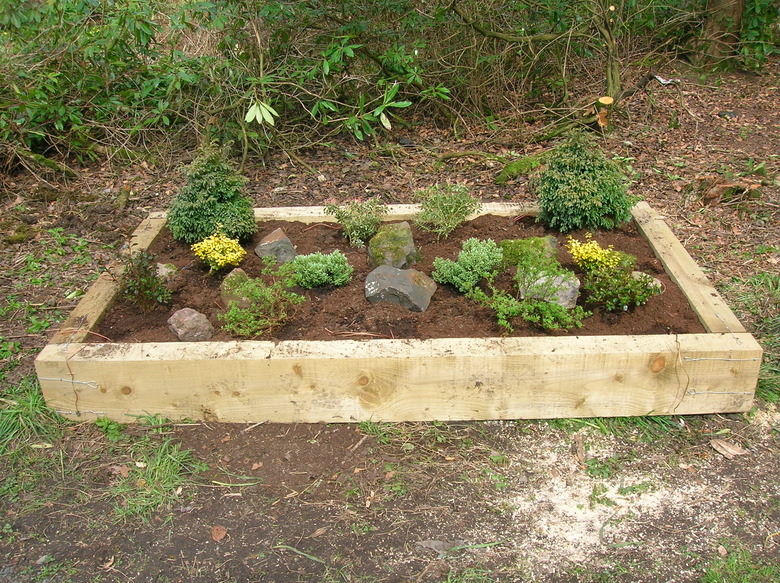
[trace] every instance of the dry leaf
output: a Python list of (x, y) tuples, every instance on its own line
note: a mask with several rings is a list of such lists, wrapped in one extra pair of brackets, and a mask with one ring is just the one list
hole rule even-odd
[(256, 462), (252, 465), (251, 469), (254, 470), (260, 469), (263, 465), (263, 462)]
[(719, 554), (723, 557), (727, 556), (728, 554), (728, 552), (726, 548), (721, 545), (722, 546), (718, 546), (717, 550)]
[(104, 570), (110, 570), (113, 565), (115, 561), (115, 557), (111, 555), (110, 559), (104, 564), (100, 567)]
[(743, 448), (728, 441), (717, 439), (712, 439), (709, 444), (718, 452), (728, 459), (733, 459), (734, 456), (750, 454), (749, 452)]
[(122, 478), (126, 478), (128, 477), (130, 472), (130, 468), (126, 465), (120, 465), (122, 466), (118, 466), (117, 470), (119, 474)]
[(228, 434), (220, 440), (222, 442), (220, 443), (225, 443), (231, 440), (231, 436)]
[(598, 113), (598, 117), (597, 121), (599, 126), (602, 127), (606, 127), (608, 124), (608, 113), (606, 109), (601, 109)]
[(326, 533), (328, 529), (326, 527), (322, 527), (314, 531), (310, 536), (309, 534), (309, 538), (313, 538), (318, 537)]
[(215, 542), (219, 542), (225, 538), (227, 534), (227, 530), (224, 526), (216, 525), (211, 528), (211, 537)]

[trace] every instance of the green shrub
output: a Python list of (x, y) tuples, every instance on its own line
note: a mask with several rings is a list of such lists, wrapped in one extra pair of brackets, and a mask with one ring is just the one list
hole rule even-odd
[(632, 207), (638, 199), (627, 194), (625, 177), (616, 163), (609, 159), (583, 135), (576, 134), (554, 150), (547, 166), (533, 182), (538, 195), (540, 211), (538, 219), (554, 229), (564, 232), (576, 229), (612, 229), (630, 220)]
[(641, 273), (636, 276), (629, 270), (619, 267), (607, 267), (588, 272), (585, 277), (583, 287), (588, 297), (589, 302), (602, 305), (608, 311), (622, 310), (626, 311), (633, 307), (645, 304), (654, 295), (660, 293), (661, 289), (648, 274)]
[(329, 254), (316, 253), (297, 256), (290, 264), (293, 271), (295, 283), (301, 287), (310, 288), (329, 286), (342, 286), (348, 284), (351, 280), (353, 269), (344, 254), (337, 250)]
[(252, 202), (242, 191), (247, 179), (239, 175), (228, 161), (224, 150), (212, 145), (204, 148), (199, 155), (187, 169), (187, 182), (172, 202), (168, 215), (168, 224), (173, 238), (191, 244), (201, 241), (214, 234), (220, 226), (225, 236), (235, 239), (246, 240), (254, 234), (257, 228)]
[(229, 238), (222, 232), (221, 225), (217, 225), (217, 230), (214, 234), (197, 243), (193, 244), (191, 248), (197, 257), (209, 265), (211, 272), (217, 271), (225, 267), (232, 266), (238, 266), (246, 255), (246, 251), (241, 246), (238, 240)]
[(456, 228), (465, 221), (468, 216), (480, 209), (482, 205), (481, 201), (471, 196), (466, 186), (459, 184), (449, 184), (435, 185), (417, 192), (416, 197), (421, 203), (421, 212), (415, 217), (414, 221), (417, 226), (425, 230), (436, 233), (439, 238), (445, 238)]
[(387, 213), (386, 206), (376, 199), (362, 200), (356, 199), (341, 207), (332, 201), (324, 206), (325, 214), (334, 215), (336, 219), (344, 228), (344, 236), (349, 240), (351, 245), (361, 247), (378, 231), (383, 215)]
[(254, 338), (271, 333), (284, 325), (291, 315), (294, 306), (303, 302), (305, 298), (288, 290), (295, 283), (288, 263), (277, 268), (272, 260), (268, 260), (262, 274), (270, 281), (266, 282), (263, 278), (252, 278), (240, 279), (230, 291), (233, 296), (245, 298), (247, 307), (241, 307), (237, 301), (231, 300), (228, 304), (226, 312), (218, 315), (218, 319), (222, 322), (225, 330), (239, 337)]
[(482, 240), (471, 238), (462, 243), (462, 248), (456, 261), (436, 257), (433, 262), (432, 278), (439, 283), (452, 285), (462, 293), (467, 293), (472, 289), (483, 279), (489, 279), (495, 276), (503, 258), (503, 252), (492, 239)]
[(129, 301), (138, 305), (141, 310), (146, 311), (153, 309), (156, 305), (169, 303), (171, 296), (171, 292), (166, 286), (164, 281), (157, 273), (156, 256), (148, 251), (143, 250), (132, 254), (123, 258), (124, 269), (119, 280), (121, 294)]

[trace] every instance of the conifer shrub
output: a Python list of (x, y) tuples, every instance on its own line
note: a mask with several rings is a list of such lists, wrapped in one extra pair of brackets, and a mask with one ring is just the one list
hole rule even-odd
[(462, 249), (455, 261), (438, 257), (434, 259), (432, 277), (435, 281), (439, 283), (452, 285), (462, 293), (468, 293), (483, 279), (491, 279), (496, 275), (503, 259), (503, 253), (493, 239), (480, 240), (476, 238), (471, 238), (462, 243)]
[(328, 254), (317, 252), (311, 254), (298, 256), (289, 263), (292, 270), (295, 283), (301, 287), (309, 289), (317, 287), (332, 286), (338, 287), (348, 284), (352, 278), (353, 268), (349, 263), (347, 258), (341, 251), (336, 250)]
[(246, 240), (252, 236), (257, 229), (252, 202), (243, 192), (247, 179), (239, 174), (228, 161), (224, 150), (213, 145), (208, 145), (186, 170), (187, 181), (172, 202), (168, 214), (168, 225), (174, 239), (191, 244), (201, 241), (214, 234), (220, 226), (223, 234), (232, 239)]
[(639, 198), (628, 195), (626, 178), (616, 163), (609, 159), (583, 134), (575, 134), (554, 150), (546, 167), (534, 181), (540, 209), (538, 220), (544, 222), (549, 227), (564, 232), (579, 229), (612, 229), (631, 220), (631, 208)]

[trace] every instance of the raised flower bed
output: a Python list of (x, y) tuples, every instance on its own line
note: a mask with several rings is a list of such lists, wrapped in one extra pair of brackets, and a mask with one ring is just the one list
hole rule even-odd
[[(419, 340), (241, 341), (182, 343), (96, 343), (92, 331), (118, 294), (118, 285), (108, 274), (101, 275), (35, 362), (42, 391), (49, 405), (67, 417), (85, 419), (104, 417), (127, 422), (135, 415), (159, 413), (173, 419), (184, 418), (232, 422), (323, 422), (458, 420), (690, 414), (747, 411), (751, 406), (763, 353), (659, 216), (644, 202), (632, 209), (636, 224), (698, 316), (707, 333), (628, 336), (577, 336), (469, 338)], [(332, 221), (320, 207), (255, 209), (256, 220)], [(154, 213), (140, 225), (133, 237), (133, 249), (149, 247), (166, 223), (164, 213)], [(512, 216), (532, 212), (529, 208), (508, 204), (484, 204), (481, 214)], [(391, 206), (385, 220), (408, 220), (419, 210), (415, 205)]]

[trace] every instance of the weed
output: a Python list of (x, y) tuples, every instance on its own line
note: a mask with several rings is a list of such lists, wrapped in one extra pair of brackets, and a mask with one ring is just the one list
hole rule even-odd
[(597, 478), (608, 479), (615, 475), (623, 467), (619, 459), (613, 457), (609, 457), (601, 461), (600, 459), (592, 458), (585, 461), (585, 471), (589, 476)]
[(370, 421), (359, 422), (358, 427), (359, 431), (365, 435), (373, 436), (378, 444), (383, 445), (389, 445), (398, 434), (398, 429), (393, 424)]
[(415, 224), (425, 230), (436, 233), (439, 239), (445, 238), (456, 228), (465, 221), (468, 216), (480, 209), (482, 205), (481, 201), (471, 196), (466, 185), (446, 183), (442, 185), (438, 184), (416, 192), (416, 197), (421, 203), (421, 210), (414, 220)]
[(633, 494), (641, 494), (654, 491), (656, 489), (655, 485), (651, 482), (642, 482), (626, 486), (621, 483), (617, 490), (617, 493), (622, 496), (625, 496)]
[(590, 509), (594, 509), (597, 505), (616, 506), (615, 502), (607, 496), (608, 487), (602, 484), (595, 484), (589, 496), (589, 505)]
[(110, 442), (117, 442), (123, 440), (123, 432), (124, 426), (115, 421), (105, 417), (95, 419), (95, 424), (103, 433)]
[(403, 474), (403, 469), (398, 463), (387, 463), (384, 465), (386, 482), (383, 486), (383, 489), (393, 498), (400, 498), (408, 494), (408, 487), (405, 482)]
[(118, 517), (136, 517), (147, 519), (155, 512), (170, 505), (172, 501), (180, 497), (183, 487), (192, 484), (192, 477), (207, 469), (206, 465), (196, 460), (189, 450), (182, 450), (180, 445), (169, 438), (165, 438), (158, 442), (145, 439), (133, 446), (132, 451), (134, 462), (130, 467), (127, 477), (122, 477), (110, 487), (111, 495), (115, 498), (114, 509)]
[(343, 226), (345, 236), (353, 246), (363, 247), (368, 240), (377, 232), (383, 217), (387, 212), (387, 208), (377, 199), (362, 200), (357, 199), (340, 206), (333, 202), (327, 203), (324, 208), (325, 213), (334, 216), (337, 222)]
[(468, 567), (460, 571), (450, 571), (443, 583), (493, 583), (495, 580), (491, 578), (488, 571), (478, 568), (472, 567)]
[(505, 490), (509, 485), (507, 477), (500, 473), (495, 471), (490, 468), (484, 468), (481, 472), (482, 476), (483, 476), (490, 481), (496, 490), (501, 491)]

